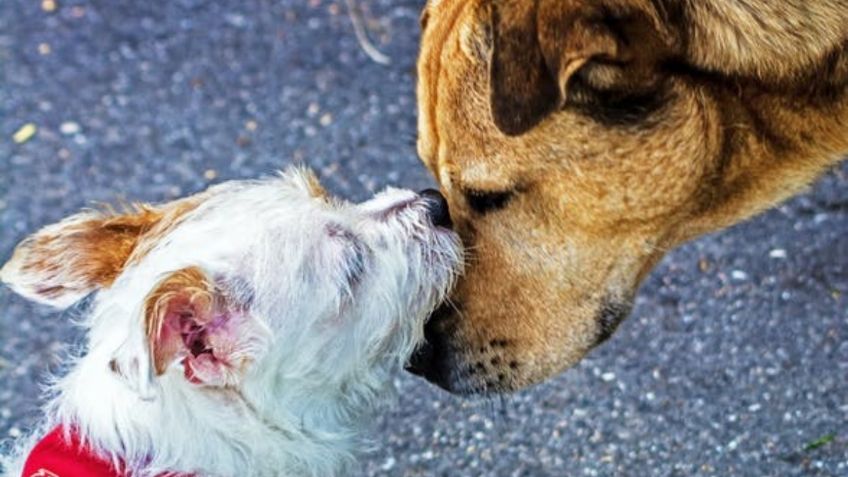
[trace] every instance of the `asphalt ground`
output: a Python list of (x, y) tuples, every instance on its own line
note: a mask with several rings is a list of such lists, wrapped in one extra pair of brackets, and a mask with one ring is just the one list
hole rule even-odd
[[(93, 203), (126, 200), (163, 201), (200, 190), (217, 181), (270, 174), (292, 162), (311, 165), (333, 192), (359, 200), (390, 183), (420, 189), (433, 183), (415, 156), (414, 66), (421, 0), (369, 0), (364, 4), (366, 25), (379, 48), (393, 59), (387, 67), (369, 60), (357, 43), (343, 3), (324, 0), (165, 1), (99, 0), (95, 1), (3, 0), (0, 4), (0, 260), (7, 258), (16, 242), (34, 230)], [(364, 458), (358, 476), (848, 476), (848, 164), (834, 168), (806, 194), (744, 224), (697, 241), (671, 253), (644, 284), (635, 310), (613, 338), (573, 369), (543, 385), (497, 400), (466, 400), (450, 396), (411, 376), (399, 376), (400, 404), (378, 418), (374, 452)], [(37, 420), (40, 388), (48, 372), (55, 372), (66, 348), (81, 341), (72, 321), (77, 311), (58, 313), (32, 305), (0, 289), (0, 436), (15, 438)], [(36, 129), (17, 134), (28, 123)]]

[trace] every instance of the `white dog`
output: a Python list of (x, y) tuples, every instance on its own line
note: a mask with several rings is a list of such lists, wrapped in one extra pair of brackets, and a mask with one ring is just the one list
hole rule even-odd
[(354, 454), (366, 442), (363, 432), (374, 413), (392, 394), (393, 373), (404, 365), (423, 335), (423, 321), (449, 288), (462, 265), (458, 238), (449, 229), (446, 205), (438, 194), (391, 189), (358, 206), (329, 198), (311, 174), (294, 169), (275, 179), (224, 183), (194, 196), (160, 206), (140, 206), (125, 214), (84, 212), (45, 228), (22, 242), (0, 273), (0, 279), (24, 297), (63, 309), (96, 291), (84, 322), (88, 334), (86, 351), (55, 384), (43, 427), (7, 461), (6, 475), (17, 477), (90, 474), (49, 468), (53, 451), (81, 453), (71, 466), (108, 466), (113, 475), (260, 476), (335, 476), (349, 468)]

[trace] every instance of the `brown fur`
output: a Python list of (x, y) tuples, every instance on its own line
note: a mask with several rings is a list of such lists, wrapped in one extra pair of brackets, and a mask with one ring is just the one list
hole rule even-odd
[[(766, 0), (432, 0), (421, 17), (424, 28), (419, 64), (419, 155), (440, 182), (458, 229), (470, 250), (469, 265), (451, 300), (456, 305), (433, 318), (427, 333), (435, 349), (427, 376), (456, 392), (495, 392), (522, 388), (568, 368), (609, 335), (626, 314), (639, 283), (668, 250), (694, 237), (739, 222), (802, 190), (848, 150), (848, 0), (770, 2)], [(504, 202), (502, 208), (481, 212), (471, 208), (476, 203)]]
[(0, 272), (0, 277), (4, 274), (39, 277), (31, 292), (34, 299), (50, 300), (69, 293), (83, 295), (97, 288), (109, 287), (125, 266), (134, 263), (148, 253), (151, 247), (165, 234), (177, 224), (186, 213), (194, 209), (200, 202), (194, 199), (174, 202), (166, 206), (134, 205), (121, 212), (109, 208), (103, 211), (89, 211), (74, 215), (54, 225), (46, 227), (22, 242), (16, 249), (12, 257)]

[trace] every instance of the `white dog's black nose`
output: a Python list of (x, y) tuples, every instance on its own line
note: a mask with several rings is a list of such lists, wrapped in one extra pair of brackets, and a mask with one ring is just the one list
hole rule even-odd
[(439, 191), (432, 189), (427, 189), (420, 192), (419, 195), (426, 200), (428, 214), (432, 222), (436, 226), (450, 228), (452, 227), (452, 223), (447, 202), (446, 200)]

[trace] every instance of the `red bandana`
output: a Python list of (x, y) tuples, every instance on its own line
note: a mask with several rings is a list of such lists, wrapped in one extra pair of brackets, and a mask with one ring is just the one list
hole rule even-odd
[[(95, 454), (92, 450), (81, 445), (80, 437), (74, 429), (69, 432), (69, 440), (65, 440), (64, 427), (58, 426), (46, 435), (32, 450), (24, 466), (22, 477), (126, 477), (126, 475), (116, 471), (109, 461), (103, 459)], [(167, 473), (159, 477), (181, 477), (177, 474)]]

